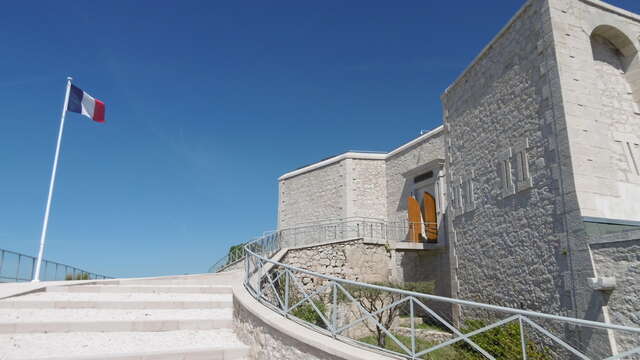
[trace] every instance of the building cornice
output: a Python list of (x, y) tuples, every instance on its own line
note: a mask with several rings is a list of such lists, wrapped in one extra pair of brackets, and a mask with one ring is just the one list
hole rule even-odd
[(443, 129), (443, 124), (434, 129), (404, 144), (388, 153), (376, 153), (368, 152), (350, 151), (310, 165), (301, 168), (284, 174), (277, 179), (280, 181), (285, 180), (296, 176), (316, 169), (334, 164), (346, 159), (371, 160), (384, 160), (406, 150), (419, 143), (427, 139), (440, 133)]
[(376, 160), (384, 160), (388, 154), (380, 153), (350, 152), (347, 152), (328, 159), (315, 163), (293, 171), (286, 173), (278, 178), (278, 180), (284, 180), (319, 168), (331, 165), (346, 159)]
[(640, 22), (640, 15), (621, 8), (607, 3), (602, 1), (596, 0), (578, 0), (588, 4), (619, 15), (627, 18), (631, 20), (638, 21)]
[(441, 125), (423, 134), (415, 139), (410, 141), (406, 143), (386, 154), (387, 158), (395, 155), (406, 150), (419, 143), (427, 139), (440, 133), (445, 127)]

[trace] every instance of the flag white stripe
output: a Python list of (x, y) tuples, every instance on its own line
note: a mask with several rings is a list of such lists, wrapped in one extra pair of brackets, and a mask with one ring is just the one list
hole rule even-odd
[(95, 99), (85, 92), (83, 92), (83, 96), (81, 104), (82, 108), (82, 114), (88, 116), (89, 118), (93, 118), (95, 106)]

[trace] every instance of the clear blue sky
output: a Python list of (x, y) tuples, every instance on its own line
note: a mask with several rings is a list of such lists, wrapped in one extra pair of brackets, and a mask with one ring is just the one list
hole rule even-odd
[[(133, 276), (203, 272), (232, 245), (276, 227), (277, 176), (297, 167), (349, 149), (388, 151), (441, 123), (440, 94), (521, 6), (520, 0), (480, 1), (328, 1), (107, 1), (99, 2), (55, 1), (5, 3), (0, 18), (1, 69), (0, 96), (0, 247), (30, 254), (36, 254), (67, 74), (74, 76), (75, 84), (106, 103), (107, 124), (98, 124), (76, 114), (68, 115), (45, 257), (113, 276)], [(638, 0), (619, 0), (612, 3), (640, 13)]]

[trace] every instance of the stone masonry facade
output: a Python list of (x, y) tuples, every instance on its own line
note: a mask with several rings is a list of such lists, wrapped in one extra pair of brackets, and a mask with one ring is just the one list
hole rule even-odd
[[(568, 270), (567, 256), (563, 254), (565, 230), (563, 226), (564, 203), (560, 201), (562, 190), (551, 169), (558, 161), (553, 127), (543, 121), (558, 103), (551, 90), (557, 76), (553, 67), (554, 60), (548, 4), (543, 1), (531, 1), (521, 10), (508, 27), (442, 97), (445, 110), (447, 184), (453, 192), (461, 186), (458, 178), (472, 176), (475, 207), (471, 209), (450, 204), (448, 238), (454, 245), (454, 275), (458, 297), (481, 302), (567, 315), (572, 302), (562, 275)], [(525, 182), (505, 184), (501, 173), (506, 167), (507, 178), (513, 178), (517, 168), (515, 154), (523, 150), (529, 164), (530, 184)]]
[(292, 179), (280, 181), (279, 187), (280, 193), (278, 219), (278, 228), (286, 228), (320, 219), (338, 219), (346, 216), (345, 204), (346, 200), (345, 189), (345, 164), (341, 162), (329, 165), (310, 173), (302, 174)]
[(560, 75), (560, 88), (573, 168), (573, 175), (582, 216), (600, 219), (617, 219), (640, 222), (640, 179), (638, 151), (640, 144), (640, 63), (637, 52), (640, 47), (640, 17), (611, 7), (598, 1), (583, 1), (553, 0), (550, 14), (554, 32), (554, 43)]
[[(366, 245), (366, 240), (297, 250), (287, 256), (293, 265), (359, 281), (414, 281), (437, 280), (436, 292), (440, 295), (597, 321), (605, 321), (640, 327), (640, 258), (639, 235), (631, 229), (640, 229), (640, 16), (596, 0), (529, 0), (442, 95), (443, 125), (386, 154), (349, 152), (285, 174), (280, 179), (279, 230), (314, 222), (355, 218), (376, 219), (390, 228), (396, 222), (407, 221), (407, 197), (429, 191), (436, 199), (438, 222), (437, 246), (403, 251), (389, 251), (390, 244)], [(553, 329), (592, 355), (605, 356), (622, 352), (639, 345), (637, 340), (619, 333), (607, 334), (583, 328), (560, 327)], [(478, 316), (467, 308), (447, 308), (455, 322)], [(358, 249), (359, 266), (349, 265), (348, 249)]]
[(440, 159), (444, 160), (444, 132), (438, 132), (427, 141), (418, 143), (406, 149), (390, 154), (386, 161), (386, 211), (387, 209), (386, 218), (390, 221), (405, 220), (407, 215), (406, 200), (411, 194), (412, 189), (411, 182), (401, 175), (411, 170), (418, 168), (427, 162)]

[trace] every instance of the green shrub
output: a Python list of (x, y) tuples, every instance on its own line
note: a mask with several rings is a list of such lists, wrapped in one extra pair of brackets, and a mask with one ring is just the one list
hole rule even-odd
[[(291, 313), (298, 318), (307, 322), (315, 325), (322, 328), (326, 328), (326, 325), (319, 314), (315, 310), (311, 304), (307, 301), (293, 309)], [(315, 305), (322, 314), (326, 314), (326, 307), (324, 303), (317, 301), (312, 301)], [(290, 304), (294, 305), (300, 301), (296, 300)]]
[(89, 274), (87, 273), (79, 273), (81, 274), (76, 274), (75, 276), (72, 274), (67, 274), (65, 275), (65, 279), (66, 281), (75, 280), (89, 280)]
[[(452, 346), (448, 346), (421, 357), (421, 359), (438, 360), (458, 360), (463, 359), (457, 349)], [(399, 345), (388, 336), (386, 336), (385, 347), (383, 348), (399, 353), (404, 354), (405, 352)], [(436, 344), (432, 343), (420, 338), (416, 338), (416, 352), (435, 346)], [(407, 348), (411, 349), (411, 339), (410, 337), (394, 334), (399, 341), (404, 344)], [(373, 345), (377, 345), (379, 340), (374, 336), (369, 336), (364, 338), (358, 339), (358, 341)]]
[[(512, 359), (521, 357), (521, 341), (519, 324), (514, 321), (509, 323), (481, 333), (470, 338), (475, 343), (497, 359)], [(550, 360), (553, 358), (548, 349), (527, 341), (527, 353), (528, 359), (537, 360)], [(484, 360), (487, 358), (465, 342), (459, 342), (454, 345), (462, 356), (461, 359), (466, 360)], [(463, 333), (468, 333), (486, 326), (486, 323), (480, 320), (467, 320), (462, 330)]]
[(244, 255), (244, 247), (245, 245), (246, 244), (242, 243), (237, 245), (232, 245), (229, 249), (227, 259), (227, 265), (235, 261), (240, 257)]

